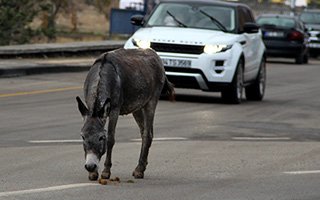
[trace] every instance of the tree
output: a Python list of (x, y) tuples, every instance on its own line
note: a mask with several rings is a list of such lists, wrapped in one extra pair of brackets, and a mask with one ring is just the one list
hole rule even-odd
[(108, 20), (110, 15), (111, 8), (114, 7), (118, 7), (119, 3), (119, 0), (95, 0), (91, 3), (99, 10), (99, 12), (103, 13), (106, 19)]
[(0, 45), (5, 45), (16, 44), (27, 43), (30, 39), (35, 33), (29, 26), (29, 25), (37, 14), (39, 10), (36, 5), (37, 0), (0, 0)]
[(41, 27), (41, 32), (48, 38), (48, 42), (50, 42), (55, 41), (56, 37), (56, 31), (57, 33), (56, 26), (56, 20), (58, 13), (62, 11), (71, 13), (71, 20), (75, 30), (76, 28), (77, 22), (76, 13), (76, 9), (73, 9), (75, 5), (73, 1), (65, 0), (43, 0), (40, 6), (42, 11), (41, 14), (41, 18), (42, 22)]

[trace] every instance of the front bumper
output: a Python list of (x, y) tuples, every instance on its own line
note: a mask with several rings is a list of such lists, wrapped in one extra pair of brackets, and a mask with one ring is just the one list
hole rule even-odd
[(309, 38), (309, 42), (308, 46), (311, 51), (320, 51), (320, 31), (316, 30), (311, 31), (309, 32), (310, 36)]
[(230, 83), (220, 82), (209, 82), (206, 78), (202, 71), (185, 72), (181, 72), (171, 71), (174, 69), (166, 67), (165, 66), (166, 72), (166, 74), (169, 80), (169, 81), (173, 83), (175, 87), (180, 88), (199, 89), (205, 91), (217, 91), (215, 92), (221, 91), (226, 88), (229, 84)]
[(308, 46), (311, 51), (315, 51), (320, 52), (320, 38), (317, 38), (313, 39), (313, 38), (309, 40), (309, 42)]
[(158, 52), (158, 55), (164, 60), (184, 60), (191, 61), (191, 65), (186, 67), (176, 66), (171, 66), (165, 63), (164, 61), (166, 74), (168, 78), (176, 87), (185, 88), (200, 89), (206, 91), (221, 91), (221, 86), (227, 85), (232, 82), (235, 71), (237, 64), (238, 59), (234, 59), (237, 57), (232, 57), (232, 50), (226, 50), (228, 51), (209, 55), (204, 53), (199, 55), (195, 55), (174, 53), (166, 53)]

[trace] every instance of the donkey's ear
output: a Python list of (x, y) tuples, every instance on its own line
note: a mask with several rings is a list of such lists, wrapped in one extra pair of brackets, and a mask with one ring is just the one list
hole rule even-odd
[(85, 117), (87, 116), (89, 112), (87, 108), (78, 95), (76, 98), (78, 104), (78, 108), (82, 116)]
[(98, 115), (100, 118), (105, 119), (109, 116), (110, 110), (111, 99), (109, 98), (107, 98), (103, 105), (103, 106), (99, 112)]

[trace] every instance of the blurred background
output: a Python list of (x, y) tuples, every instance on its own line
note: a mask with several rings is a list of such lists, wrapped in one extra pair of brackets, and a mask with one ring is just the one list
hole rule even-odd
[[(131, 27), (129, 20), (130, 16), (135, 13), (144, 14), (150, 13), (153, 7), (157, 4), (159, 0), (0, 0), (0, 45), (28, 44), (37, 43), (60, 43), (80, 41), (96, 41), (110, 39), (125, 39), (136, 29)], [(293, 13), (297, 14), (302, 10), (306, 8), (320, 8), (320, 0), (240, 0), (236, 2), (244, 3), (250, 6), (254, 11), (256, 16), (263, 13), (279, 13), (284, 14)]]

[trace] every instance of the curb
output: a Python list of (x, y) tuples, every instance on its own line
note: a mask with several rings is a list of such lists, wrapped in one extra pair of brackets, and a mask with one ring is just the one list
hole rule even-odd
[[(116, 41), (104, 40), (106, 41), (86, 42), (60, 43), (44, 44), (32, 44), (22, 45), (0, 46), (0, 78), (14, 77), (21, 76), (38, 74), (53, 73), (75, 72), (88, 71), (92, 65), (91, 61), (76, 60), (85, 56), (86, 58), (95, 57), (103, 52), (111, 51), (112, 50), (123, 47), (125, 41)], [(53, 63), (49, 61), (66, 57), (66, 62)], [(67, 59), (74, 59), (74, 62), (68, 62)], [(32, 59), (36, 59), (38, 61), (33, 61)], [(27, 59), (32, 58), (31, 61)], [(47, 61), (47, 59), (51, 60)]]
[(38, 65), (29, 65), (21, 67), (5, 68), (0, 69), (0, 78), (6, 78), (22, 76), (31, 75), (41, 74), (54, 73), (76, 72), (88, 71), (90, 69), (91, 65), (87, 64), (58, 64), (60, 65), (54, 64), (55, 65), (49, 64), (41, 64), (40, 66)]

